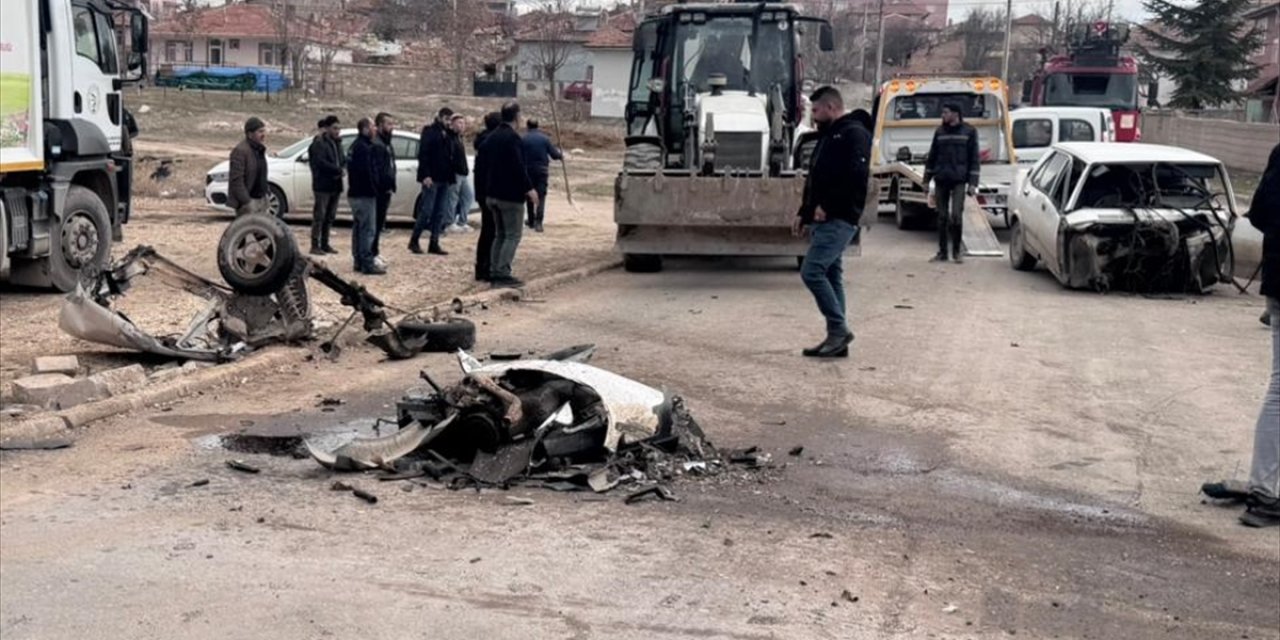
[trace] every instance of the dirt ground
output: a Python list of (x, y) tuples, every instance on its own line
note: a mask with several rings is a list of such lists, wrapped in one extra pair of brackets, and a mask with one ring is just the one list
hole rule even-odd
[[(761, 446), (786, 467), (758, 477), (676, 483), (679, 502), (625, 506), (620, 499), (520, 489), (534, 505), (517, 506), (502, 491), (454, 492), (348, 474), (340, 477), (379, 496), (376, 506), (328, 489), (335, 476), (309, 460), (222, 451), (209, 435), (251, 429), (282, 433), (349, 429), (386, 414), (423, 367), (444, 381), (459, 375), (447, 355), (387, 363), (369, 350), (351, 350), (337, 363), (301, 362), (245, 384), (92, 426), (69, 451), (0, 453), (0, 632), (6, 639), (95, 637), (272, 638), (719, 638), (747, 640), (778, 638), (1280, 638), (1280, 531), (1244, 529), (1234, 521), (1240, 509), (1204, 504), (1195, 492), (1201, 480), (1243, 473), (1267, 370), (1267, 333), (1256, 321), (1260, 300), (1222, 289), (1200, 298), (1067, 293), (1046, 272), (1018, 273), (1000, 259), (931, 266), (932, 238), (881, 226), (847, 271), (856, 341), (848, 361), (812, 362), (797, 355), (821, 333), (821, 322), (789, 261), (669, 261), (667, 272), (646, 277), (614, 272), (553, 292), (542, 302), (501, 305), (472, 317), (481, 324), (478, 352), (551, 349), (589, 341), (601, 347), (594, 363), (682, 395), (712, 440), (723, 447)], [(260, 475), (238, 474), (224, 466), (237, 457), (263, 468)], [(347, 401), (330, 412), (316, 405), (320, 394)]]

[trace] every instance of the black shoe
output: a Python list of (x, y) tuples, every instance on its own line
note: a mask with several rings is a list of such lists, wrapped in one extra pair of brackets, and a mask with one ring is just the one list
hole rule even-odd
[(948, 256), (944, 253), (940, 252), (930, 259), (929, 262), (933, 263), (944, 262), (948, 262)]
[(375, 264), (363, 269), (360, 269), (359, 272), (366, 275), (383, 275), (387, 273), (385, 269)]
[(854, 341), (854, 336), (851, 332), (843, 336), (830, 336), (820, 344), (815, 347), (802, 350), (802, 355), (808, 357), (823, 358), (848, 357), (848, 345)]
[(543, 225), (541, 222), (537, 223), (533, 226), (533, 230), (538, 233), (543, 233), (544, 229)]
[(1201, 492), (1208, 497), (1212, 499), (1221, 500), (1244, 501), (1248, 498), (1250, 494), (1247, 485), (1239, 481), (1225, 480), (1218, 482), (1204, 483), (1201, 488)]
[(325, 246), (320, 250), (327, 254), (335, 254), (335, 255), (339, 253), (339, 251), (330, 246)]
[(434, 255), (446, 256), (450, 254), (442, 248), (439, 244), (433, 244), (429, 246), (427, 253)]
[(1271, 316), (1269, 311), (1264, 311), (1262, 315), (1260, 316), (1259, 321), (1266, 326), (1271, 326)]
[(413, 242), (409, 244), (408, 249), (411, 253), (416, 254), (421, 254), (425, 253), (418, 243)]
[(955, 263), (960, 264), (964, 263), (964, 259), (962, 255), (958, 252), (953, 256), (952, 261)]
[(477, 273), (475, 276), (475, 281), (480, 282), (490, 282), (492, 279), (486, 274)]
[(1246, 501), (1247, 507), (1246, 512), (1240, 516), (1240, 522), (1246, 526), (1257, 528), (1280, 526), (1280, 498), (1270, 498), (1261, 496), (1256, 493), (1251, 493)]
[(490, 282), (493, 288), (521, 288), (525, 286), (525, 283), (520, 279), (513, 277), (501, 277), (499, 278), (492, 278)]
[(327, 255), (327, 252), (321, 248), (312, 246), (308, 253), (315, 256), (320, 256)]

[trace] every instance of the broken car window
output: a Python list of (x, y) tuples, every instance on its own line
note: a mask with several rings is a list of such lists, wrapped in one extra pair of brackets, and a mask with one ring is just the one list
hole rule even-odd
[(1145, 164), (1100, 164), (1092, 168), (1080, 194), (1079, 206), (1097, 208), (1133, 208), (1220, 209), (1227, 208), (1225, 180), (1218, 166), (1192, 163), (1149, 163)]

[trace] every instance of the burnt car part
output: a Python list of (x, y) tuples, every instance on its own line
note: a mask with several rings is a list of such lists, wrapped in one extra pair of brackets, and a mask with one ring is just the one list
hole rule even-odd
[[(398, 405), (400, 432), (383, 438), (361, 439), (328, 453), (309, 447), (317, 461), (331, 469), (365, 470), (389, 466), (402, 470), (428, 460), (445, 461), (457, 471), (457, 484), (504, 485), (518, 478), (533, 478), (545, 482), (575, 482), (576, 486), (605, 491), (621, 483), (646, 477), (642, 469), (661, 457), (682, 461), (711, 459), (719, 457), (679, 398), (630, 379), (580, 362), (560, 360), (529, 360), (482, 365), (464, 352), (458, 356), (465, 377), (449, 387), (434, 386), (431, 395), (408, 397)], [(565, 357), (580, 357), (592, 351), (588, 346), (559, 352)]]

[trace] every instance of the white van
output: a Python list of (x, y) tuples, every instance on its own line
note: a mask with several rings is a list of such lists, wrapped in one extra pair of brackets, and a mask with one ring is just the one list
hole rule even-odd
[(1034, 164), (1049, 151), (1053, 144), (1060, 142), (1114, 142), (1116, 137), (1114, 120), (1109, 110), (1100, 108), (1078, 107), (1030, 107), (1011, 110), (1013, 144), (1019, 164), (1027, 166)]

